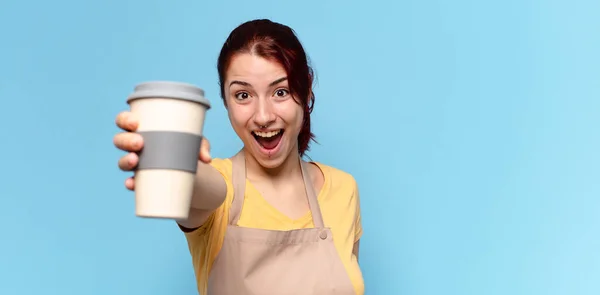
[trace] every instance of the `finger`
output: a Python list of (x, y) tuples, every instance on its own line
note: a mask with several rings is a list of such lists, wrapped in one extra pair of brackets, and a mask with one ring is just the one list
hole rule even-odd
[(140, 151), (143, 146), (143, 139), (141, 135), (135, 133), (129, 132), (123, 132), (114, 136), (113, 140), (116, 147), (124, 151), (132, 152), (136, 152)]
[(134, 131), (137, 129), (138, 125), (138, 121), (137, 117), (134, 113), (127, 111), (125, 111), (118, 114), (116, 120), (116, 125), (120, 128), (127, 131)]
[(200, 161), (201, 161), (208, 164), (209, 163), (210, 163), (212, 159), (210, 153), (210, 145), (209, 141), (205, 138), (203, 138), (201, 144), (201, 146), (199, 156)]
[(130, 171), (134, 169), (137, 166), (139, 159), (138, 155), (134, 153), (129, 153), (119, 159), (118, 164), (119, 168), (124, 171)]
[(134, 177), (130, 177), (125, 180), (125, 186), (128, 190), (132, 190), (132, 192), (135, 188), (135, 182), (133, 178)]

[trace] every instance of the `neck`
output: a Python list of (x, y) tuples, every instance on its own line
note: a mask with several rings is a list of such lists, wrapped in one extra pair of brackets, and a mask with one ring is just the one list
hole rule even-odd
[(301, 176), (300, 156), (296, 149), (291, 152), (281, 165), (277, 167), (273, 168), (268, 168), (261, 166), (255, 158), (249, 152), (245, 152), (246, 158), (246, 166), (247, 174), (250, 178), (269, 179), (272, 181), (287, 180), (291, 177)]

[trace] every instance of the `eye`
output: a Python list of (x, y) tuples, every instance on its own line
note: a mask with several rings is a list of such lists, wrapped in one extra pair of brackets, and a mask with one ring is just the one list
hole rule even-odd
[(284, 97), (288, 95), (290, 93), (285, 89), (278, 89), (277, 91), (276, 89), (275, 96), (280, 97)]
[(239, 92), (235, 94), (236, 99), (240, 100), (244, 100), (248, 98), (249, 96), (250, 95), (246, 92)]

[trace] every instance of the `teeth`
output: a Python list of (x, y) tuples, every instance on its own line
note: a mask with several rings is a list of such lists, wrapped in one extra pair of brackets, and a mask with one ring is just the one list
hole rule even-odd
[(281, 129), (279, 130), (267, 132), (254, 131), (253, 133), (258, 136), (265, 138), (269, 138), (278, 135), (281, 131)]

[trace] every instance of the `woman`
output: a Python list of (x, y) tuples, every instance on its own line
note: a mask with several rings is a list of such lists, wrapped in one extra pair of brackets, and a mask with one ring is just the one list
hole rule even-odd
[[(311, 132), (310, 118), (314, 97), (312, 89), (313, 75), (304, 50), (291, 28), (268, 20), (254, 20), (240, 25), (228, 37), (218, 59), (218, 71), (222, 96), (232, 127), (245, 145), (240, 152), (228, 159), (210, 159), (208, 140), (203, 143), (199, 155), (199, 163), (191, 211), (188, 219), (178, 221), (179, 226), (185, 234), (193, 261), (199, 293), (206, 294), (364, 294), (364, 284), (358, 262), (358, 245), (362, 232), (358, 189), (354, 178), (349, 174), (321, 163), (303, 161), (302, 158), (314, 136)], [(128, 111), (117, 115), (117, 125), (126, 131), (115, 136), (115, 146), (129, 153), (119, 160), (119, 167), (125, 171), (133, 171), (138, 161), (136, 153), (143, 147), (142, 137), (134, 133), (137, 126), (136, 118)], [(130, 178), (124, 183), (128, 189), (134, 190), (134, 181)]]

